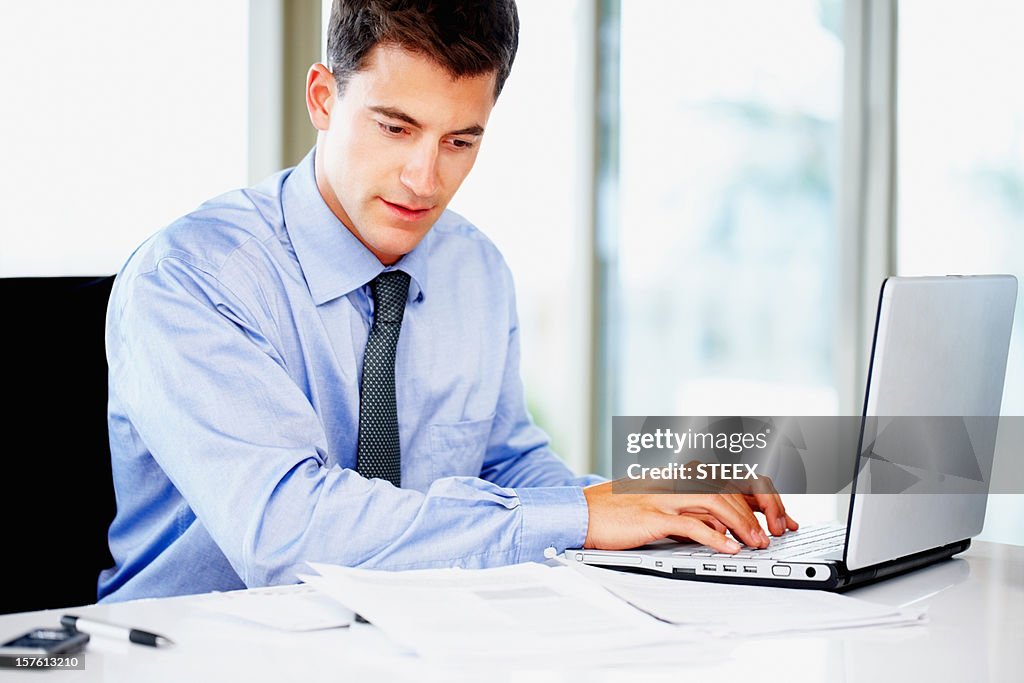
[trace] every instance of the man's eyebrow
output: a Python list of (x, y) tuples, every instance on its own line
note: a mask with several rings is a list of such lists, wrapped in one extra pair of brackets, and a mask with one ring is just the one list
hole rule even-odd
[(394, 119), (403, 121), (415, 127), (419, 128), (423, 127), (414, 118), (405, 113), (391, 107), (381, 106), (369, 106), (369, 110)]
[(450, 132), (449, 135), (465, 135), (478, 136), (482, 135), (484, 131), (483, 127), (478, 125), (474, 125), (469, 127)]
[[(394, 119), (402, 121), (410, 125), (418, 128), (422, 128), (421, 124), (408, 114), (394, 108), (385, 106), (369, 106), (369, 110)], [(480, 136), (484, 131), (483, 127), (478, 125), (474, 125), (458, 130), (449, 132), (448, 135), (467, 135)]]

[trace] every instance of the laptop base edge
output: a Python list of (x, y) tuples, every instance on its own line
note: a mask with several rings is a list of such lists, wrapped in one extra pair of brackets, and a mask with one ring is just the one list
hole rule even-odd
[(671, 574), (641, 567), (587, 563), (593, 566), (625, 572), (657, 576), (681, 580), (726, 584), (731, 584), (840, 592), (863, 586), (951, 558), (969, 548), (972, 540), (966, 539), (954, 543), (875, 565), (852, 571), (846, 569), (842, 560), (818, 564), (829, 568), (831, 575), (825, 580), (806, 581), (793, 579), (756, 578), (740, 576), (698, 574), (676, 569)]
[(952, 557), (967, 550), (971, 544), (971, 538), (966, 539), (890, 561), (851, 571), (847, 570), (839, 586), (833, 590), (840, 592), (853, 588), (868, 585), (877, 581), (896, 576)]

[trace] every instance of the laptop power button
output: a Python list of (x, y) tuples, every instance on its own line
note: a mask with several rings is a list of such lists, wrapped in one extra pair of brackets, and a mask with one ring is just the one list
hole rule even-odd
[(774, 576), (786, 577), (791, 575), (792, 570), (790, 566), (786, 565), (773, 565), (771, 569)]

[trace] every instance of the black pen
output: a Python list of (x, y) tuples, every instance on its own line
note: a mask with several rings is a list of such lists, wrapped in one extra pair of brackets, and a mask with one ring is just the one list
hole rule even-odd
[(122, 639), (126, 639), (134, 643), (155, 647), (164, 646), (174, 644), (170, 639), (160, 635), (138, 629), (101, 622), (72, 615), (63, 615), (60, 621), (65, 628), (74, 629), (92, 635)]

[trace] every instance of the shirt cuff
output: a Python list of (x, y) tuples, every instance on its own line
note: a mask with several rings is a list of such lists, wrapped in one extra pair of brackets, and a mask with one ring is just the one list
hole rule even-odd
[(561, 487), (543, 487), (515, 489), (520, 501), (521, 517), (521, 531), (518, 562), (545, 561), (544, 551), (551, 546), (560, 554), (567, 548), (580, 548), (584, 544), (588, 528), (588, 507), (582, 488), (575, 486)]

